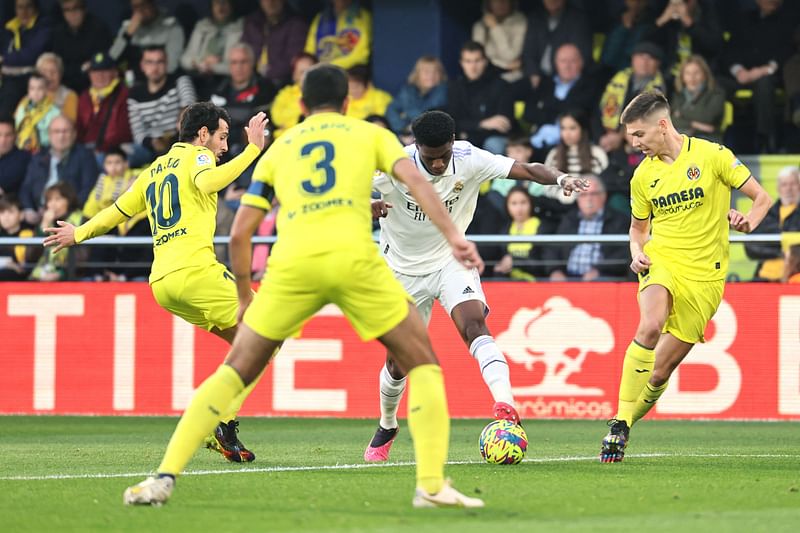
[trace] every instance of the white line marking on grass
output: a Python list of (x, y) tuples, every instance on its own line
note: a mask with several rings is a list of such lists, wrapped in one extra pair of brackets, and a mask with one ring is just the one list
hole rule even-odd
[[(195, 476), (264, 473), (273, 473), (336, 470), (355, 470), (360, 469), (414, 466), (415, 462), (391, 462), (387, 463), (372, 463), (305, 466), (280, 466), (253, 468), (201, 470), (184, 471), (183, 476)], [(1, 476), (0, 481), (32, 481), (55, 480), (95, 479), (141, 477), (153, 475), (153, 472), (134, 472), (132, 473), (100, 473), (78, 474), (56, 474), (25, 476)], [(645, 453), (643, 454), (631, 454), (626, 457), (643, 459), (671, 457), (700, 458), (785, 458), (800, 459), (800, 454), (729, 454), (707, 453)], [(570, 456), (535, 458), (527, 458), (522, 462), (531, 463), (548, 463), (598, 461), (598, 455), (591, 456)], [(469, 460), (465, 461), (448, 461), (447, 465), (459, 465), (484, 464), (484, 461)]]

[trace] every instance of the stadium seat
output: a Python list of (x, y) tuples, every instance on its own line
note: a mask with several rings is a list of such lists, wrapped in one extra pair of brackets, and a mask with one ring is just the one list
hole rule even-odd
[(605, 33), (593, 33), (593, 41), (592, 54), (593, 60), (599, 64), (604, 44), (606, 37)]
[(720, 130), (722, 134), (733, 124), (734, 118), (734, 107), (732, 102), (726, 100), (724, 107), (724, 112), (722, 121), (720, 125)]

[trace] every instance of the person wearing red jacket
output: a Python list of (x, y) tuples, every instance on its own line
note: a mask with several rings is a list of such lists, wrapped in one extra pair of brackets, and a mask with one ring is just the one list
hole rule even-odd
[(118, 69), (113, 60), (105, 53), (101, 52), (92, 56), (89, 69), (90, 88), (81, 93), (79, 98), (77, 123), (78, 141), (102, 154), (112, 147), (132, 142), (132, 137), (127, 106), (128, 88), (120, 78)]

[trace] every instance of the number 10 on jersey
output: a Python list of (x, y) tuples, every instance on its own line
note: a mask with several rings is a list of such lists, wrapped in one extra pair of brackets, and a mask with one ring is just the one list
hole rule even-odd
[(159, 229), (167, 229), (171, 228), (177, 224), (181, 217), (181, 210), (178, 187), (178, 178), (173, 174), (168, 174), (158, 186), (158, 193), (156, 193), (156, 182), (150, 183), (146, 190), (146, 200), (149, 207), (153, 223), (152, 232), (153, 236), (157, 235)]

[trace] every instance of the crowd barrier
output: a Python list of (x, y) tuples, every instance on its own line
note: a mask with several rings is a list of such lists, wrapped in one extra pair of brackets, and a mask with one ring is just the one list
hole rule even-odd
[[(194, 388), (223, 361), (227, 348), (223, 341), (186, 323), (158, 307), (145, 283), (0, 283), (0, 414), (175, 415), (185, 408)], [(569, 283), (525, 284), (488, 282), (484, 288), (491, 307), (488, 324), (509, 363), (515, 393), (523, 418), (610, 418), (614, 413), (622, 357), (638, 323), (635, 283)], [(670, 387), (655, 408), (652, 418), (707, 419), (800, 419), (800, 287), (774, 284), (728, 284), (722, 305), (708, 328), (706, 344), (696, 346), (671, 380)], [(378, 412), (378, 376), (385, 352), (377, 342), (361, 343), (336, 306), (327, 306), (304, 327), (301, 337), (287, 342), (244, 407), (243, 415), (354, 417), (375, 417)], [(489, 418), (492, 402), (477, 368), (446, 314), (437, 306), (430, 327), (433, 344), (444, 369), (451, 416)]]

